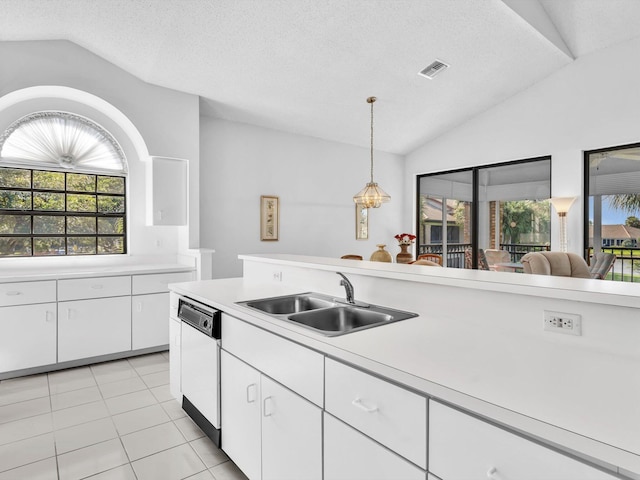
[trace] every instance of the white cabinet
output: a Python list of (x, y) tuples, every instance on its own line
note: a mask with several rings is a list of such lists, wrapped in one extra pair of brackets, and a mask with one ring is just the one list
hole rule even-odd
[(0, 307), (5, 306), (24, 305), (40, 303), (56, 302), (56, 280), (48, 280), (46, 281), (20, 282), (4, 283), (0, 284)]
[[(134, 275), (132, 279), (132, 350), (164, 346), (170, 343), (169, 325), (167, 314), (169, 307), (169, 301), (168, 284), (190, 281), (194, 276), (193, 272), (178, 272), (172, 273)], [(177, 318), (177, 298), (176, 296), (175, 314)]]
[(262, 480), (277, 480), (322, 479), (322, 413), (321, 409), (277, 383), (263, 375), (261, 379), (262, 417)]
[(134, 350), (166, 345), (169, 343), (169, 323), (167, 320), (167, 313), (169, 309), (169, 293), (155, 293), (157, 294), (137, 295), (132, 296), (132, 344), (131, 348)]
[(324, 356), (319, 353), (227, 315), (222, 314), (222, 345), (225, 349), (272, 378), (319, 406), (323, 406)]
[(261, 373), (223, 350), (221, 354), (221, 408), (222, 448), (225, 452), (244, 473), (251, 480), (259, 480), (261, 476), (261, 400), (260, 383)]
[(169, 292), (168, 284), (192, 281), (194, 278), (194, 271), (189, 271), (187, 272), (164, 273), (156, 274), (140, 274), (132, 276), (132, 294), (134, 295)]
[(58, 361), (61, 362), (92, 357), (131, 350), (131, 296), (58, 302)]
[(187, 225), (188, 181), (188, 161), (183, 159), (157, 157), (150, 157), (147, 167), (147, 225)]
[(169, 310), (169, 353), (170, 359), (169, 363), (170, 381), (170, 391), (173, 397), (182, 403), (181, 374), (181, 321), (177, 318), (178, 312), (178, 295), (171, 291), (169, 301), (170, 305)]
[(222, 429), (223, 433), (222, 448), (251, 480), (322, 479), (322, 411), (318, 407), (262, 374), (257, 370), (222, 350), (221, 361)]
[(325, 384), (326, 393), (325, 408), (328, 412), (401, 455), (426, 470), (427, 434), (427, 402), (426, 398), (342, 363), (327, 358), (325, 367), (326, 371)]
[(0, 373), (52, 364), (56, 364), (56, 337), (57, 333), (56, 303), (43, 303), (45, 304), (26, 305), (6, 307), (0, 307)]
[(401, 457), (372, 440), (356, 430), (325, 412), (324, 417), (324, 480), (425, 480), (425, 472)]
[(519, 436), (435, 401), (429, 401), (429, 471), (443, 480), (450, 480), (466, 478), (485, 478), (501, 480), (614, 480), (616, 477)]
[(8, 372), (47, 365), (56, 363), (57, 355), (56, 282), (49, 281), (17, 282), (0, 284), (0, 373)]
[(119, 296), (131, 295), (131, 276), (115, 276), (111, 277), (99, 277), (58, 280), (58, 301), (76, 300), (96, 298), (103, 298)]

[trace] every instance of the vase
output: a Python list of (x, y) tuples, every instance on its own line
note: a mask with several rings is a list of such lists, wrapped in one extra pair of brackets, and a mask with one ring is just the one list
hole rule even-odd
[(384, 249), (385, 244), (377, 244), (378, 250), (374, 251), (371, 256), (369, 261), (388, 262), (392, 262), (392, 257), (390, 253)]
[(408, 263), (412, 261), (413, 259), (412, 255), (408, 250), (410, 246), (410, 244), (399, 244), (399, 246), (401, 250), (396, 256), (396, 262), (399, 263)]

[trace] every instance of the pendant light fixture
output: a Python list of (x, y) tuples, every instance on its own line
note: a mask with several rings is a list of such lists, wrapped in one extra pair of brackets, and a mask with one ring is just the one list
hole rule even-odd
[(373, 104), (376, 100), (376, 97), (368, 97), (367, 101), (371, 106), (371, 122), (370, 161), (370, 182), (359, 192), (353, 197), (354, 203), (362, 205), (366, 208), (378, 208), (384, 203), (389, 202), (391, 198), (387, 193), (374, 182), (373, 173)]

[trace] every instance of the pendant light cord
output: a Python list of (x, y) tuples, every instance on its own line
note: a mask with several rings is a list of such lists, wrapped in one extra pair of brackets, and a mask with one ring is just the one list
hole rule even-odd
[(374, 166), (373, 161), (373, 104), (376, 100), (376, 97), (369, 97), (366, 101), (371, 104), (371, 109), (370, 144), (370, 163), (371, 161), (370, 167), (371, 183), (374, 183), (373, 178), (373, 170)]

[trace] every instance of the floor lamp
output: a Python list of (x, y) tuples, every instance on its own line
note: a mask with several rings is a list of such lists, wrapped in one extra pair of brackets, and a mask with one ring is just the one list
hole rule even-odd
[(577, 197), (554, 197), (550, 199), (550, 201), (554, 207), (559, 217), (560, 225), (560, 251), (567, 252), (566, 218), (567, 213), (575, 201)]

